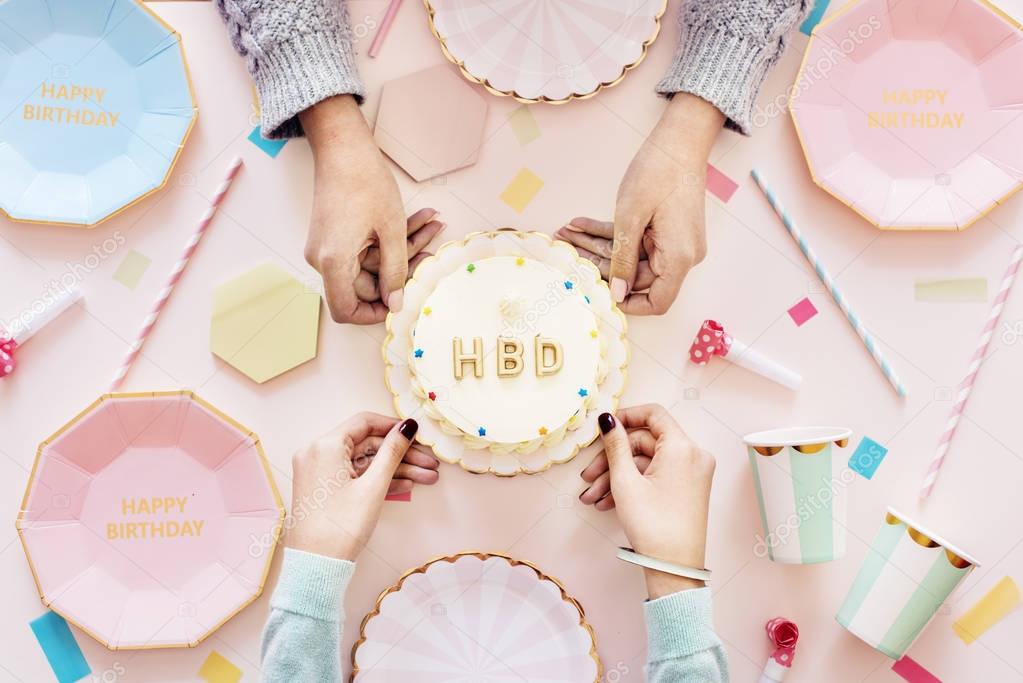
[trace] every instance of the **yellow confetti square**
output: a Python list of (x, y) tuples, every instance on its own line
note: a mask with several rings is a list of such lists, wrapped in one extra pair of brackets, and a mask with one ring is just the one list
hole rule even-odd
[(210, 654), (199, 669), (198, 676), (208, 683), (238, 683), (242, 677), (243, 673), (239, 668), (214, 650)]
[(524, 104), (509, 112), (508, 119), (509, 123), (520, 144), (524, 146), (540, 137), (540, 130), (529, 106)]
[(1018, 607), (1021, 601), (1021, 595), (1020, 590), (1011, 577), (1004, 577), (972, 607), (955, 621), (953, 625), (954, 632), (968, 645), (973, 642), (992, 626)]
[(140, 253), (132, 249), (125, 257), (114, 274), (113, 278), (130, 290), (134, 290), (137, 286), (151, 264), (151, 259)]
[(522, 213), (544, 186), (544, 182), (534, 173), (527, 168), (523, 168), (499, 196), (511, 208), (518, 213)]

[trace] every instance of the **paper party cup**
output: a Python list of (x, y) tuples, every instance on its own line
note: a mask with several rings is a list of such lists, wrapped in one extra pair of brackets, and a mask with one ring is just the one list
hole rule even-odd
[(896, 660), (901, 658), (947, 598), (978, 563), (969, 555), (892, 508), (888, 508), (884, 523), (872, 542), (870, 551), (836, 617), (841, 625), (875, 649)]
[(843, 557), (846, 547), (845, 528), (846, 504), (844, 495), (847, 482), (844, 477), (842, 460), (833, 455), (834, 446), (845, 447), (851, 434), (849, 429), (831, 427), (797, 427), (758, 432), (745, 436), (764, 534), (756, 538), (755, 553), (777, 562), (793, 564), (811, 564), (831, 561)]

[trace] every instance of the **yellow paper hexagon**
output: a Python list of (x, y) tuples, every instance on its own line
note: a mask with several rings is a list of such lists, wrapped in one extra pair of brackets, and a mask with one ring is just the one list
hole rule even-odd
[(320, 296), (276, 266), (268, 263), (247, 272), (215, 290), (211, 332), (211, 352), (257, 383), (263, 383), (316, 357), (320, 309)]

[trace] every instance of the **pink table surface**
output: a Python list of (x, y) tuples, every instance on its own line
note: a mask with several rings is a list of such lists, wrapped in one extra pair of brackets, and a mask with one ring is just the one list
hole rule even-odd
[[(925, 278), (988, 277), (993, 290), (1014, 243), (1023, 237), (1023, 199), (1017, 197), (963, 234), (883, 234), (812, 185), (787, 113), (770, 118), (752, 140), (722, 133), (711, 161), (741, 185), (727, 205), (708, 196), (709, 259), (690, 276), (676, 306), (664, 317), (629, 320), (633, 355), (625, 404), (657, 401), (669, 407), (694, 439), (718, 457), (707, 564), (714, 569), (715, 619), (728, 651), (733, 681), (754, 681), (768, 653), (763, 622), (781, 614), (798, 622), (802, 637), (790, 681), (898, 681), (889, 661), (838, 627), (833, 618), (888, 504), (894, 504), (968, 549), (983, 562), (910, 653), (944, 681), (1023, 681), (1023, 614), (1019, 611), (968, 648), (953, 635), (950, 622), (1005, 574), (1023, 582), (1023, 451), (1019, 439), (1019, 395), (1023, 370), (1023, 291), (1012, 296), (1003, 319), (1021, 333), (997, 336), (936, 492), (923, 509), (916, 502), (917, 488), (988, 307), (983, 303), (915, 303), (912, 283)], [(312, 168), (307, 143), (293, 141), (273, 160), (245, 140), (254, 124), (250, 85), (211, 3), (155, 3), (153, 7), (183, 34), (200, 106), (199, 122), (167, 188), (92, 232), (0, 222), (0, 311), (6, 317), (68, 271), (83, 279), (89, 306), (65, 316), (19, 351), (21, 368), (0, 384), (0, 519), (0, 565), (5, 601), (0, 628), (0, 681), (48, 681), (53, 676), (26, 623), (43, 612), (13, 525), (38, 443), (102, 392), (230, 156), (242, 153), (248, 164), (127, 383), (128, 390), (193, 389), (261, 436), (283, 494), (290, 499), (290, 455), (358, 409), (391, 411), (378, 356), (384, 329), (323, 325), (318, 359), (261, 387), (211, 356), (207, 342), (214, 286), (267, 260), (314, 281), (301, 255), (311, 203)], [(468, 549), (497, 549), (535, 562), (565, 583), (587, 609), (610, 680), (641, 681), (646, 637), (640, 607), (645, 591), (638, 571), (614, 558), (614, 548), (625, 541), (616, 519), (578, 504), (583, 458), (538, 476), (503, 480), (469, 475), (445, 465), (440, 486), (415, 490), (412, 503), (389, 503), (348, 594), (344, 666), (362, 616), (402, 571), (439, 554)], [(433, 205), (449, 224), (447, 237), (507, 225), (550, 232), (576, 214), (610, 215), (619, 178), (664, 105), (651, 91), (668, 64), (675, 44), (674, 1), (662, 35), (645, 62), (618, 86), (588, 101), (533, 109), (542, 139), (521, 147), (505, 117), (518, 104), (493, 96), (478, 165), (418, 186), (396, 172), (409, 209)], [(741, 434), (800, 423), (840, 424), (887, 445), (891, 451), (872, 481), (857, 478), (851, 486), (849, 555), (824, 566), (780, 566), (753, 555), (759, 522)], [(260, 634), (268, 603), (266, 595), (191, 651), (109, 652), (80, 632), (75, 632), (98, 681), (192, 680), (212, 648), (258, 680)], [(754, 163), (764, 171), (910, 386), (909, 400), (898, 401), (747, 176)], [(723, 362), (700, 368), (684, 362), (683, 350), (703, 318), (721, 319), (735, 335), (803, 374), (804, 387), (795, 394)], [(419, 3), (405, 3), (378, 60), (360, 60), (370, 91), (365, 113), (374, 118), (380, 82), (443, 61)], [(497, 197), (523, 166), (545, 180), (545, 186), (521, 216)], [(807, 39), (797, 32), (759, 100), (766, 107), (792, 83)], [(387, 4), (381, 0), (351, 2), (359, 52), (364, 54)], [(132, 248), (154, 261), (133, 292), (111, 278)], [(785, 311), (807, 295), (821, 313), (798, 329)], [(1023, 1), (1012, 0), (1005, 9), (1023, 16)]]

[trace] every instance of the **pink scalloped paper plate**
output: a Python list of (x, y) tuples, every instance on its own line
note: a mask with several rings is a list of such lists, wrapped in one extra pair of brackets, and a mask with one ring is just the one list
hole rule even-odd
[(510, 95), (523, 102), (561, 103), (590, 96), (621, 81), (627, 72), (641, 62), (660, 29), (660, 20), (666, 9), (667, 0), (504, 0), (500, 2), (484, 2), (480, 0), (425, 0), (433, 32), (440, 42), (445, 55), (460, 68), (467, 78), (483, 85), (493, 94)]
[(257, 436), (188, 391), (161, 393), (104, 395), (40, 446), (17, 523), (18, 530), (43, 603), (112, 650), (194, 646), (261, 594), (284, 517), (284, 509)]
[[(462, 240), (450, 242), (440, 247), (435, 255), (421, 262), (405, 289), (405, 302), (400, 312), (387, 315), (387, 333), (382, 349), (385, 366), (385, 382), (393, 397), (396, 413), (402, 417), (416, 417), (420, 423), (417, 441), (431, 447), (439, 459), (478, 474), (489, 473), (504, 476), (539, 473), (570, 460), (595, 440), (599, 432), (595, 419), (601, 412), (614, 412), (626, 384), (629, 347), (625, 336), (627, 325), (625, 317), (613, 302), (610, 293), (593, 264), (580, 257), (572, 246), (541, 233), (503, 229), (495, 231), (472, 233)], [(427, 298), (442, 278), (469, 263), (495, 256), (524, 256), (547, 264), (565, 273), (569, 277), (585, 272), (588, 277), (579, 277), (581, 292), (589, 297), (597, 318), (601, 338), (607, 341), (606, 360), (608, 371), (581, 426), (566, 433), (564, 439), (554, 445), (543, 445), (529, 453), (497, 453), (468, 447), (460, 436), (445, 432), (437, 421), (428, 417), (420, 399), (413, 390), (408, 362), (411, 352), (411, 331)]]
[(865, 0), (853, 2), (815, 28), (791, 100), (792, 114), (815, 182), (879, 228), (895, 230), (962, 230), (978, 220), (1023, 185), (1023, 80), (1019, 73), (1023, 60), (1023, 34), (1020, 25), (984, 0)]
[(597, 651), (595, 637), (578, 602), (568, 596), (560, 582), (544, 574), (534, 565), (499, 554), (470, 552), (439, 558), (404, 574), (396, 585), (381, 593), (374, 610), (363, 619), (360, 636), (352, 651), (353, 669), (351, 680), (356, 683), (472, 681), (476, 683), (511, 683), (529, 680), (550, 683), (597, 683), (603, 674)]

